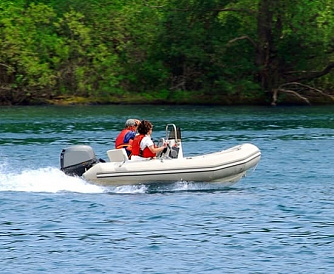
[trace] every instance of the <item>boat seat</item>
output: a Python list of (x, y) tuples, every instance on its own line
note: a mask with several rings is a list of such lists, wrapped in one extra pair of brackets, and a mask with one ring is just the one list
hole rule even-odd
[(107, 154), (109, 158), (110, 162), (124, 162), (128, 160), (128, 157), (126, 152), (125, 149), (121, 148), (122, 149), (115, 149), (109, 150), (108, 149)]

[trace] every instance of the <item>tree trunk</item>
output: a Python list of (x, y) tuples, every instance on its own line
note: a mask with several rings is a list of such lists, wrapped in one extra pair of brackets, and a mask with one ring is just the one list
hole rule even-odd
[[(260, 0), (258, 9), (257, 28), (258, 41), (257, 45), (256, 54), (256, 58), (255, 63), (259, 69), (258, 76), (258, 81), (260, 82), (262, 89), (270, 93), (278, 84), (280, 79), (278, 71), (279, 66), (279, 62), (274, 42), (272, 28), (273, 30), (273, 24), (274, 4), (275, 0)], [(277, 24), (277, 27), (280, 28), (280, 24)]]

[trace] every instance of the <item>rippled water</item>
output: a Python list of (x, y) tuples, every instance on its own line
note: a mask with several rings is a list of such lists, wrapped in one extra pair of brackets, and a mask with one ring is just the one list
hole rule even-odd
[[(334, 137), (334, 107), (299, 107), (277, 108), (254, 107), (128, 106), (102, 106), (74, 107), (1, 107), (0, 115), (0, 273), (282, 273), (330, 273), (334, 271), (334, 232), (333, 171), (334, 155), (332, 149)], [(72, 144), (84, 143), (92, 146), (99, 158), (106, 158), (105, 151), (113, 146), (114, 139), (128, 117), (146, 118), (154, 123), (153, 137), (163, 137), (165, 124), (171, 122), (181, 127), (185, 155), (194, 155), (216, 151), (244, 142), (252, 142), (262, 150), (262, 158), (255, 172), (230, 188), (224, 188), (218, 184), (182, 182), (176, 182), (172, 184), (112, 187), (95, 186), (80, 179), (66, 176), (59, 171), (59, 155), (62, 148)]]

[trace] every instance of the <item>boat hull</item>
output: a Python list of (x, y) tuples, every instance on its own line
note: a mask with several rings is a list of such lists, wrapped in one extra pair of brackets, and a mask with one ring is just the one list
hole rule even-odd
[(100, 185), (116, 185), (139, 184), (186, 181), (195, 182), (219, 182), (228, 185), (236, 183), (245, 175), (247, 171), (254, 169), (260, 160), (261, 154), (260, 150), (255, 146), (251, 144), (242, 144), (223, 151), (199, 156), (189, 157), (178, 159), (150, 159), (143, 161), (109, 162), (103, 163), (99, 163), (95, 165), (83, 174), (84, 179)]

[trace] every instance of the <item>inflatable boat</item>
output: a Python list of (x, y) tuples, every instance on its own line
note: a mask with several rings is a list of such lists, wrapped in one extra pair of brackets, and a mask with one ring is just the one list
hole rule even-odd
[(81, 176), (86, 180), (101, 185), (116, 185), (139, 184), (186, 181), (191, 182), (217, 182), (231, 185), (237, 182), (250, 171), (254, 170), (260, 160), (261, 154), (259, 148), (252, 144), (247, 143), (238, 145), (225, 150), (197, 156), (185, 157), (183, 155), (181, 136), (181, 130), (173, 124), (166, 125), (166, 138), (162, 138), (159, 142), (168, 144), (166, 149), (154, 158), (143, 158), (139, 160), (129, 160), (127, 155), (124, 149), (113, 149), (107, 151), (109, 161), (98, 160), (93, 149), (89, 146), (85, 145), (74, 145), (62, 150), (60, 157), (61, 170), (69, 175)]

